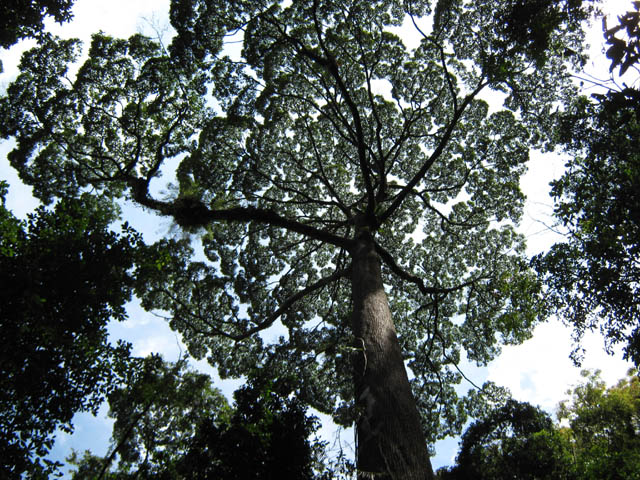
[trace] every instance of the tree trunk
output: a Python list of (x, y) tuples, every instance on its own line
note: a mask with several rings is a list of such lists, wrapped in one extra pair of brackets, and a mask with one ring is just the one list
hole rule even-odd
[(376, 252), (371, 235), (366, 231), (358, 239), (352, 254), (352, 285), (353, 311), (352, 326), (358, 352), (355, 356), (354, 371), (356, 407), (358, 414), (356, 429), (356, 462), (360, 479), (391, 479), (395, 480), (432, 479), (433, 473), (416, 405), (411, 391), (387, 297), (383, 288), (379, 256)]

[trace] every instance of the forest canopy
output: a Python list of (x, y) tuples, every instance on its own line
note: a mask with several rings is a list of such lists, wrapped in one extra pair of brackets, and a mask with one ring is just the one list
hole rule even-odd
[[(123, 201), (173, 221), (182, 235), (168, 235), (151, 245), (126, 227), (121, 237), (97, 228), (112, 243), (129, 241), (122, 267), (100, 273), (97, 250), (80, 259), (96, 267), (94, 292), (115, 292), (114, 307), (103, 315), (81, 312), (101, 332), (109, 319), (122, 319), (121, 305), (133, 292), (146, 310), (166, 316), (194, 359), (207, 359), (223, 378), (252, 378), (260, 385), (285, 383), (302, 411), (309, 407), (331, 416), (338, 425), (356, 427), (356, 465), (361, 475), (375, 474), (383, 478), (433, 478), (428, 451), (437, 439), (459, 434), (466, 421), (504, 403), (507, 392), (490, 382), (464, 396), (458, 393), (462, 359), (484, 366), (498, 355), (503, 345), (522, 343), (550, 311), (548, 291), (526, 255), (524, 237), (517, 232), (525, 199), (519, 183), (532, 149), (551, 150), (568, 141), (557, 125), (566, 125), (566, 112), (557, 105), (574, 105), (578, 90), (570, 75), (584, 65), (582, 29), (595, 10), (593, 1), (512, 0), (468, 4), (461, 1), (273, 1), (173, 0), (169, 14), (175, 34), (168, 45), (139, 33), (123, 40), (98, 31), (92, 38), (85, 58), (80, 40), (41, 35), (37, 46), (24, 54), (18, 75), (0, 100), (0, 134), (16, 141), (8, 160), (43, 203), (55, 209), (85, 201), (113, 224), (127, 221)], [(408, 48), (397, 31), (401, 27), (419, 39), (416, 48)], [(486, 102), (489, 94), (504, 99), (502, 106)], [(233, 42), (242, 42), (238, 55), (226, 49)], [(129, 373), (108, 388), (126, 385)], [(591, 128), (590, 109), (580, 113)], [(89, 307), (112, 301), (92, 298)], [(14, 234), (23, 227), (5, 223)], [(6, 317), (13, 327), (17, 317)]]

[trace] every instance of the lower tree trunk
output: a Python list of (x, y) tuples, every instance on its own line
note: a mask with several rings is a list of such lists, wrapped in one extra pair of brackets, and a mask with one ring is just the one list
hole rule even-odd
[(353, 252), (352, 277), (353, 318), (352, 325), (357, 351), (354, 363), (355, 397), (358, 418), (356, 426), (356, 462), (360, 480), (367, 478), (400, 480), (433, 479), (433, 473), (415, 401), (412, 394), (390, 310), (388, 300), (383, 288), (379, 256), (376, 252), (372, 237), (366, 231), (359, 239)]

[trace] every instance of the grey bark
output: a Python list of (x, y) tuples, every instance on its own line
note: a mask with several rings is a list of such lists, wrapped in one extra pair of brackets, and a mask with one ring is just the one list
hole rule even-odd
[(368, 478), (402, 480), (433, 479), (433, 473), (418, 411), (413, 397), (388, 302), (383, 286), (380, 263), (373, 239), (367, 231), (363, 231), (356, 240), (355, 246), (352, 250), (352, 288), (353, 310), (352, 327), (356, 345), (354, 367), (356, 408), (358, 417), (356, 427), (356, 462), (360, 479)]

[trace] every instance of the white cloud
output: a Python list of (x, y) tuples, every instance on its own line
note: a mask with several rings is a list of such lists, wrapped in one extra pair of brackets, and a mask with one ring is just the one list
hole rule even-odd
[(602, 370), (604, 379), (611, 385), (624, 376), (631, 364), (622, 360), (622, 354), (618, 351), (613, 357), (604, 353), (602, 336), (594, 334), (587, 335), (582, 343), (587, 352), (581, 367), (575, 367), (569, 357), (572, 347), (571, 330), (556, 319), (537, 326), (533, 338), (518, 346), (504, 347), (502, 355), (488, 366), (488, 379), (509, 388), (516, 399), (538, 405), (550, 412), (554, 411), (559, 401), (566, 397), (565, 392), (574, 385), (580, 382), (580, 371), (585, 368)]
[(186, 350), (176, 333), (171, 332), (164, 321), (163, 327), (154, 325), (150, 329), (148, 325), (144, 330), (148, 332), (153, 332), (153, 334), (145, 337), (137, 339), (134, 343), (133, 355), (144, 357), (153, 353), (160, 353), (166, 361), (176, 361), (180, 354)]
[(89, 38), (91, 34), (100, 31), (118, 37), (127, 37), (138, 31), (142, 30), (149, 35), (148, 22), (156, 22), (161, 26), (168, 24), (169, 0), (111, 0), (107, 2), (97, 2), (93, 0), (76, 0), (73, 10), (74, 16), (72, 23), (59, 25), (51, 20), (47, 21), (47, 28), (55, 34), (65, 37)]

